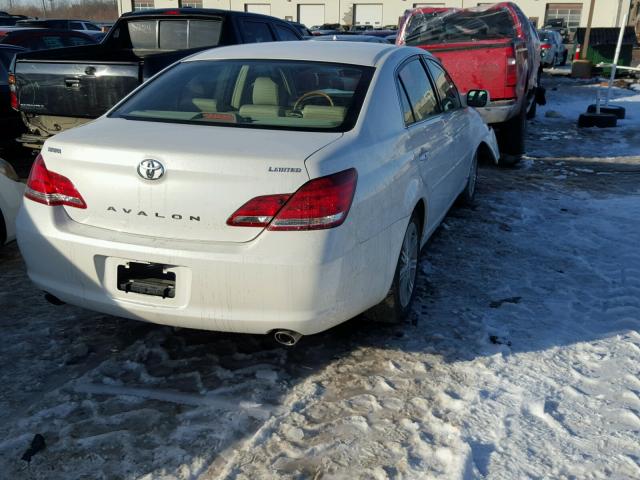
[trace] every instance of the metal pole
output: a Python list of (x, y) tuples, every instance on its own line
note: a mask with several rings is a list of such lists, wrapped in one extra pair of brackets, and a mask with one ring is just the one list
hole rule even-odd
[(615, 23), (614, 25), (617, 26), (619, 25), (620, 16), (622, 8), (622, 5), (624, 0), (618, 0), (618, 6), (616, 18)]
[(624, 36), (625, 28), (628, 14), (625, 13), (620, 29), (618, 41), (615, 52), (609, 80), (608, 85), (605, 104), (608, 105), (609, 103), (612, 85), (615, 78), (616, 70), (619, 57)]
[(595, 0), (591, 0), (589, 12), (587, 25), (585, 34), (584, 43), (583, 43), (581, 56), (583, 60), (587, 60), (587, 53), (588, 49), (592, 23), (595, 3)]

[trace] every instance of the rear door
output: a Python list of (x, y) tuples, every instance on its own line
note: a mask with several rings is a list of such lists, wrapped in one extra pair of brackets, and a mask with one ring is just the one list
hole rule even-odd
[(415, 56), (403, 64), (398, 71), (397, 81), (408, 137), (408, 149), (412, 150), (414, 159), (417, 163), (422, 179), (429, 191), (429, 228), (440, 220), (448, 207), (448, 190), (450, 183), (451, 161), (449, 157), (451, 145), (454, 139), (447, 135), (446, 124), (441, 114), (436, 92), (419, 57)]
[(447, 176), (448, 176), (451, 190), (456, 192), (460, 190), (465, 183), (470, 163), (470, 156), (475, 145), (471, 145), (471, 139), (469, 135), (469, 118), (462, 106), (457, 88), (448, 73), (435, 61), (423, 56), (423, 61), (427, 66), (432, 78), (433, 84), (438, 96), (442, 118), (444, 123), (444, 136), (454, 139), (450, 146)]

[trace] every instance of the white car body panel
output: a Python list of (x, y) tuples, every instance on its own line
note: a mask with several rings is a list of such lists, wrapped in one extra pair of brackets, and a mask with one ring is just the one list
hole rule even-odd
[[(0, 213), (6, 229), (6, 234), (5, 243), (15, 239), (16, 232), (15, 225), (15, 220), (22, 202), (22, 197), (24, 190), (24, 184), (13, 180), (0, 173)], [(0, 245), (3, 239), (0, 237)]]
[[(391, 285), (403, 237), (412, 211), (424, 204), (423, 245), (466, 184), (473, 156), (483, 143), (498, 158), (494, 134), (472, 108), (463, 108), (405, 127), (395, 81), (396, 67), (412, 55), (425, 55), (424, 50), (374, 44), (341, 44), (305, 42), (281, 42), (215, 49), (194, 56), (186, 61), (225, 59), (305, 59), (377, 67), (354, 128), (344, 133), (287, 131), (170, 124), (103, 117), (89, 124), (57, 135), (46, 142), (42, 152), (48, 168), (70, 178), (87, 201), (89, 209), (50, 207), (25, 199), (18, 219), (18, 240), (32, 280), (42, 289), (69, 303), (128, 318), (206, 330), (264, 333), (283, 328), (310, 335), (342, 322), (381, 302)], [(354, 199), (345, 223), (328, 230), (282, 232), (222, 225), (232, 212), (251, 197), (294, 190), (306, 180), (356, 167), (358, 178)], [(176, 296), (167, 299), (117, 290), (115, 279), (116, 267), (129, 261), (160, 263), (177, 273)], [(179, 205), (186, 214), (209, 216), (206, 225), (151, 217), (140, 223), (122, 213), (117, 221), (107, 216), (107, 207), (121, 201), (127, 208), (171, 212)], [(135, 173), (136, 166), (146, 156), (161, 157), (168, 169), (164, 181), (150, 186)], [(272, 165), (301, 168), (301, 172), (284, 175), (268, 174), (268, 167)]]

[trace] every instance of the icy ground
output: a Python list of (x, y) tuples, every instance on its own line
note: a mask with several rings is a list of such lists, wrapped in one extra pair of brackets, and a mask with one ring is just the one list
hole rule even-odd
[[(563, 79), (549, 81), (549, 103), (530, 126), (530, 158), (517, 170), (482, 169), (476, 209), (454, 209), (426, 248), (421, 266), (420, 289), (413, 322), (396, 328), (371, 324), (361, 317), (325, 333), (305, 338), (293, 349), (278, 348), (269, 338), (179, 330), (117, 319), (68, 306), (51, 307), (28, 282), (16, 245), (0, 250), (0, 479), (259, 479), (263, 478), (330, 479), (438, 478), (443, 479), (623, 479), (640, 478), (640, 271), (640, 142), (638, 131), (640, 98), (628, 89), (615, 92), (629, 107), (630, 118), (614, 131), (576, 131), (571, 112), (582, 105), (594, 88)], [(43, 435), (48, 446), (27, 464), (20, 458), (36, 432)], [(545, 117), (547, 110), (555, 110), (563, 117)]]

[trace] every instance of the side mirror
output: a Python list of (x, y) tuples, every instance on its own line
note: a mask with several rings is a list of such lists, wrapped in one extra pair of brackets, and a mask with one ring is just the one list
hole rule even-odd
[(467, 106), (478, 108), (487, 106), (490, 100), (490, 96), (488, 90), (471, 90), (467, 93), (466, 100)]

